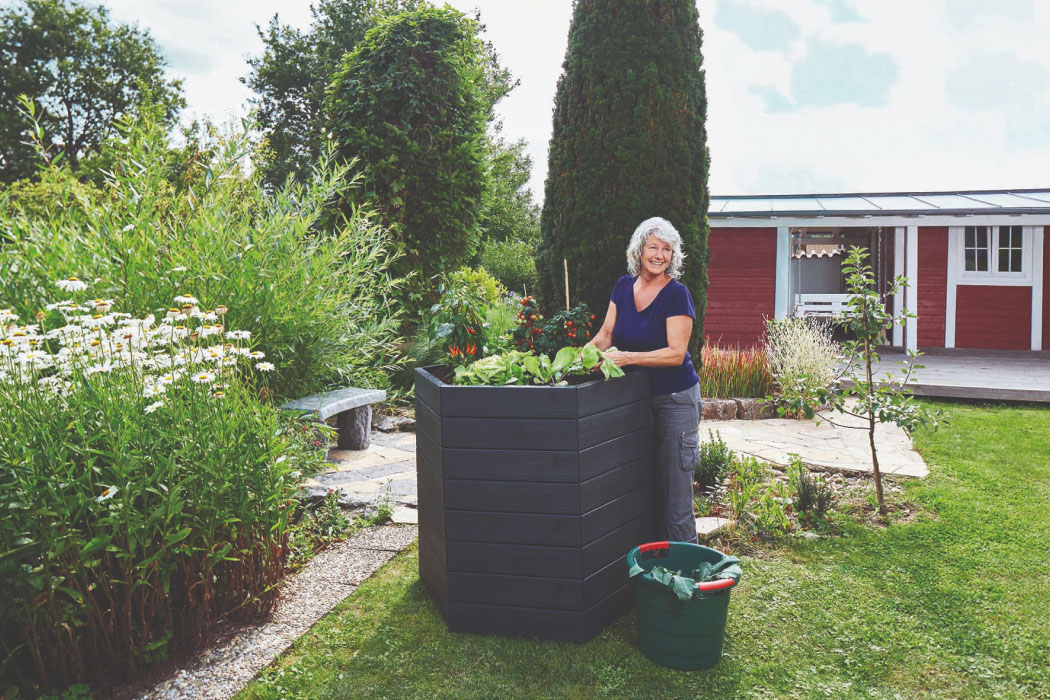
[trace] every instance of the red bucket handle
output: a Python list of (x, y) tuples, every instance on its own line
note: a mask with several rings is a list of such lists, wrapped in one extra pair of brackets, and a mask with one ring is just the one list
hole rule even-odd
[(697, 583), (697, 589), (700, 591), (711, 591), (724, 589), (733, 586), (735, 582), (733, 578), (727, 578), (723, 579), (718, 579)]
[(645, 553), (653, 550), (662, 549), (670, 549), (670, 541), (660, 541), (658, 542), (652, 542), (640, 545), (639, 550), (640, 553)]

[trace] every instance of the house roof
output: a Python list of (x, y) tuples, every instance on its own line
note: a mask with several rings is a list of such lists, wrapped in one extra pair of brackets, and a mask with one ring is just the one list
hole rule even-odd
[(877, 193), (712, 196), (708, 212), (711, 219), (792, 217), (819, 217), (842, 216), (852, 217), (1005, 214), (1050, 214), (1050, 188), (1031, 189)]

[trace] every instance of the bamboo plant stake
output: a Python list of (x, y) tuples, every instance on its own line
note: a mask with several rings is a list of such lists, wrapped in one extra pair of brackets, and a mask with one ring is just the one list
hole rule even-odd
[(567, 258), (563, 258), (564, 271), (565, 279), (565, 306), (567, 312), (569, 309), (569, 278), (568, 273)]

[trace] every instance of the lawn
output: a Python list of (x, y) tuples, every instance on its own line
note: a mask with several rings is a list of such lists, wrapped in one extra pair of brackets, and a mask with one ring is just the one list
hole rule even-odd
[(724, 660), (712, 670), (694, 672), (673, 671), (652, 664), (638, 651), (633, 611), (585, 645), (450, 634), (419, 581), (415, 548), (397, 557), (318, 624), (238, 698), (344, 698), (348, 697), (549, 698), (709, 698), (1050, 698), (1050, 498), (1050, 409), (975, 406), (940, 405), (952, 421), (937, 433), (916, 435), (916, 444), (932, 469), (929, 479), (907, 484), (904, 497), (926, 510), (916, 521), (877, 529), (849, 526), (841, 537), (788, 543), (764, 558), (744, 558), (744, 576), (731, 601)]

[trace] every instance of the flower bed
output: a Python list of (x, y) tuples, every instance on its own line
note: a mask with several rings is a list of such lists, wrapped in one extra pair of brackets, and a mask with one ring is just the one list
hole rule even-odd
[(198, 644), (219, 616), (264, 614), (273, 603), (287, 557), (287, 525), (299, 479), (294, 471), (313, 466), (320, 457), (306, 448), (304, 435), (277, 409), (260, 400), (263, 374), (273, 368), (250, 345), (250, 332), (224, 328), (224, 309), (201, 310), (192, 296), (182, 295), (162, 319), (117, 313), (112, 299), (81, 300), (86, 284), (71, 278), (57, 284), (74, 298), (47, 306), (31, 324), (21, 324), (12, 310), (0, 310), (0, 410), (5, 424), (0, 436), (0, 495), (7, 506), (0, 532), (0, 675), (29, 693), (102, 678), (118, 678), (153, 661)]

